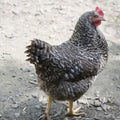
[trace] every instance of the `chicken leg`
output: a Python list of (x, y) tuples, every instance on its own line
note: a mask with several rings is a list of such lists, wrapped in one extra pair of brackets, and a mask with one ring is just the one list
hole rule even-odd
[[(86, 114), (80, 112), (79, 114), (78, 109), (74, 111), (73, 110), (73, 101), (71, 100), (69, 100), (69, 110), (67, 114), (66, 115), (67, 117), (72, 116), (82, 116)], [(79, 107), (79, 109), (80, 109), (80, 108)]]
[(49, 113), (50, 113), (51, 106), (53, 99), (50, 95), (48, 98), (48, 102), (45, 112), (45, 120), (51, 120), (50, 117)]

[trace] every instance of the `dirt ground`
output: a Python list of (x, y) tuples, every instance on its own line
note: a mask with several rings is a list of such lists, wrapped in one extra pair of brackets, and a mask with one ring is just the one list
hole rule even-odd
[(120, 0), (111, 0), (107, 1), (103, 0), (68, 0), (17, 0), (0, 0), (0, 120), (44, 120), (44, 115), (43, 115), (47, 101), (46, 102), (47, 96), (43, 92), (39, 90), (36, 80), (36, 76), (35, 74), (34, 67), (25, 61), (25, 46), (28, 45), (29, 41), (34, 38), (38, 38), (46, 41), (52, 44), (59, 44), (66, 40), (70, 38), (71, 34), (78, 19), (81, 14), (86, 11), (95, 9), (96, 5), (100, 7), (105, 11), (105, 17), (107, 21), (103, 23), (100, 27), (106, 38), (109, 45), (109, 60), (107, 65), (104, 71), (100, 74), (95, 82), (86, 94), (82, 98), (75, 102), (75, 107), (80, 107), (81, 105), (81, 110), (85, 112), (85, 116), (81, 118), (79, 117), (66, 118), (65, 114), (67, 110), (67, 102), (63, 102), (55, 101), (52, 107), (51, 114), (51, 119), (54, 120), (120, 120)]

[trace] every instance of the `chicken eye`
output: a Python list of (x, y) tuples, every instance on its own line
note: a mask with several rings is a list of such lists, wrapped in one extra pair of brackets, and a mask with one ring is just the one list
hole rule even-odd
[(94, 18), (98, 18), (98, 15), (94, 15)]

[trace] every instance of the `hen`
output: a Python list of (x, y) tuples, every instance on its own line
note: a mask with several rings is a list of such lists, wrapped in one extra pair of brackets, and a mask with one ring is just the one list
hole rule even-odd
[(103, 11), (98, 7), (96, 7), (96, 9), (92, 11), (85, 12), (79, 19), (76, 25), (73, 33), (70, 39), (67, 41), (57, 46), (53, 46), (45, 42), (38, 39), (36, 39), (32, 40), (30, 45), (27, 48), (26, 52), (28, 57), (27, 61), (35, 65), (36, 72), (38, 77), (38, 81), (41, 89), (49, 96), (48, 98), (48, 102), (47, 107), (45, 113), (48, 119), (49, 119), (49, 115), (52, 101), (55, 99), (56, 100), (68, 100), (69, 102), (69, 110), (67, 114), (68, 116), (73, 115), (79, 115), (73, 112), (73, 102), (81, 97), (88, 89), (92, 83), (95, 79), (95, 76), (102, 71), (107, 61), (108, 57), (108, 46), (103, 34), (99, 31), (97, 27), (101, 24), (101, 21), (105, 21)]

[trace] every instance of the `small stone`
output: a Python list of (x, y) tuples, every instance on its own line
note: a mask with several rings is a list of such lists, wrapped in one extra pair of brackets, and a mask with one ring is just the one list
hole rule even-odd
[(108, 103), (113, 103), (113, 98), (108, 98), (108, 102), (107, 100)]
[(32, 96), (33, 98), (37, 98), (37, 96), (33, 95)]
[(105, 116), (107, 117), (105, 118), (110, 119), (114, 119), (116, 117), (112, 114), (109, 114)]
[(97, 109), (98, 111), (102, 111), (102, 108), (101, 107), (97, 107)]
[(96, 91), (95, 96), (98, 97), (100, 96), (100, 92), (98, 91)]
[(106, 111), (103, 113), (106, 115), (110, 114)]
[(94, 103), (95, 108), (96, 107), (100, 107), (101, 106), (101, 102), (99, 100), (95, 100)]
[(20, 68), (21, 71), (23, 71), (23, 68)]
[(37, 98), (38, 97), (36, 93), (32, 93), (32, 97), (35, 98)]
[(103, 103), (103, 104), (108, 102), (108, 101), (105, 97), (99, 100)]
[(20, 113), (15, 113), (15, 117), (19, 117), (20, 115)]
[(105, 104), (102, 104), (101, 106), (104, 111), (111, 109), (110, 108), (110, 106)]
[(5, 75), (5, 73), (2, 73), (2, 75)]
[(33, 74), (28, 75), (31, 77), (32, 77), (36, 76)]
[(92, 100), (92, 98), (91, 97), (87, 97), (87, 100)]
[(13, 103), (11, 104), (16, 104), (16, 102), (12, 96), (9, 96), (8, 101), (9, 99), (9, 102)]
[(7, 101), (7, 97), (3, 96), (0, 96), (0, 101), (3, 102)]
[(14, 78), (17, 76), (13, 75), (11, 76)]
[(26, 72), (30, 72), (29, 68), (28, 70), (27, 68)]
[(27, 72), (31, 72), (30, 69), (26, 68), (25, 69), (21, 68), (19, 69), (22, 71)]
[(13, 104), (12, 107), (13, 108), (15, 109), (19, 107), (19, 105), (17, 104)]
[(117, 88), (120, 89), (120, 85), (117, 85)]
[(23, 116), (25, 113), (26, 115), (26, 107), (24, 107), (22, 111)]
[(36, 109), (40, 109), (41, 106), (39, 105), (35, 105), (35, 106)]
[(41, 16), (40, 15), (39, 13), (37, 13), (33, 15), (37, 16)]
[(4, 35), (5, 37), (11, 39), (15, 37), (12, 35)]
[(114, 119), (116, 120), (120, 120), (120, 116), (118, 116)]
[(39, 84), (35, 81), (29, 81), (30, 84), (38, 85)]
[(86, 118), (86, 120), (90, 120), (92, 118)]
[(20, 77), (17, 79), (22, 80), (22, 78)]
[(102, 120), (100, 118), (96, 117), (95, 116), (94, 120)]
[(18, 14), (14, 11), (11, 12), (15, 15), (16, 15)]

